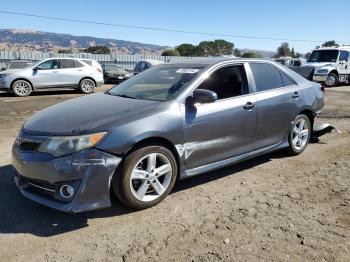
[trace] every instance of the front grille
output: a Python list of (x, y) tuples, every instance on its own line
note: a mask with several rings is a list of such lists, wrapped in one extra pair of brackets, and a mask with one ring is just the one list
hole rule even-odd
[(25, 151), (30, 151), (32, 152), (37, 151), (41, 144), (40, 142), (24, 141), (20, 143), (19, 148), (20, 150)]

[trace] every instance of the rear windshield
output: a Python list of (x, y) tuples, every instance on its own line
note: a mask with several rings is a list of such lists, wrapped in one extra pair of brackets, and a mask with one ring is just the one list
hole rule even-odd
[(162, 101), (167, 101), (177, 96), (198, 74), (202, 71), (204, 67), (190, 67), (172, 66), (169, 65), (165, 66), (159, 66), (153, 67), (137, 75), (108, 91), (109, 95), (124, 96), (139, 99)]

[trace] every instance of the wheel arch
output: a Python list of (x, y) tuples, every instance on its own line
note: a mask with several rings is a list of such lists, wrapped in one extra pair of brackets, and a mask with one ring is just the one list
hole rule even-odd
[(310, 109), (306, 109), (302, 110), (299, 114), (299, 115), (302, 114), (306, 115), (309, 119), (311, 127), (312, 131), (313, 130), (314, 120), (314, 114), (312, 110)]
[(337, 70), (335, 69), (331, 70), (328, 74), (334, 74), (338, 76), (339, 76), (339, 74)]
[(154, 137), (150, 137), (142, 139), (139, 141), (133, 144), (129, 149), (124, 152), (125, 155), (129, 154), (134, 151), (144, 146), (154, 144), (158, 144), (162, 145), (171, 151), (175, 158), (178, 166), (178, 172), (180, 168), (180, 158), (179, 153), (176, 148), (174, 144), (169, 140), (163, 137), (155, 136)]
[(12, 87), (14, 83), (15, 82), (19, 80), (23, 80), (28, 82), (30, 85), (33, 91), (35, 91), (35, 88), (32, 82), (26, 78), (22, 77), (17, 77), (19, 78), (16, 78), (11, 82), (10, 87), (12, 91)]

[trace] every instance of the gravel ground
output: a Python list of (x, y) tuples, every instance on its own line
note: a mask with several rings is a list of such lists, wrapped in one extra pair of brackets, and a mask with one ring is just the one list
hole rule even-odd
[(342, 134), (331, 133), (324, 136), (317, 142), (311, 143), (303, 154), (295, 157), (290, 157), (282, 152), (277, 152), (177, 183), (173, 193), (157, 206), (146, 210), (135, 212), (124, 207), (115, 200), (114, 206), (108, 209), (75, 215), (64, 214), (29, 201), (20, 195), (11, 179), (10, 150), (16, 135), (25, 119), (40, 109), (80, 95), (74, 92), (42, 92), (26, 98), (17, 98), (3, 93), (0, 97), (0, 261), (203, 261), (350, 261), (350, 88), (345, 86), (326, 90), (326, 108), (317, 123), (328, 122), (342, 130)]

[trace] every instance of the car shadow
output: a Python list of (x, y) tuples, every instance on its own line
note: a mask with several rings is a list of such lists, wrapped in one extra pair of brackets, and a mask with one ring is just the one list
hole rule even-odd
[[(58, 90), (54, 89), (56, 90), (45, 90), (33, 92), (29, 97), (38, 97), (42, 96), (59, 95), (66, 95), (75, 94), (79, 95), (79, 94), (83, 95), (78, 90), (70, 89), (62, 89)], [(0, 93), (0, 97), (16, 97), (13, 93), (9, 93), (5, 92), (4, 93)]]
[(291, 156), (284, 151), (285, 150), (280, 150), (248, 160), (219, 169), (209, 172), (205, 173), (177, 182), (172, 192), (173, 193), (181, 191), (213, 181), (217, 180), (230, 175), (233, 175), (240, 172), (268, 162), (274, 159), (287, 158)]
[[(69, 214), (54, 210), (31, 201), (22, 196), (16, 187), (12, 179), (12, 165), (0, 166), (0, 212), (1, 216), (0, 223), (0, 234), (7, 234), (28, 233), (36, 236), (45, 237), (57, 235), (81, 229), (89, 226), (88, 219), (118, 216), (122, 216), (130, 213), (141, 212), (132, 210), (122, 205), (119, 201), (112, 197), (112, 207), (105, 209), (76, 214)], [(211, 181), (219, 179), (270, 161), (277, 158), (284, 158), (288, 156), (282, 151), (272, 153), (253, 159), (195, 177), (180, 181), (175, 186), (173, 193), (181, 191), (207, 183)]]
[(22, 196), (12, 180), (12, 165), (0, 166), (0, 212), (1, 216), (0, 223), (0, 234), (6, 234), (27, 233), (43, 237), (58, 235), (63, 233), (77, 230), (88, 226), (88, 219), (125, 215), (133, 211), (123, 206), (113, 197), (112, 200), (112, 207), (107, 209), (98, 210), (79, 214), (69, 214), (57, 211), (38, 204)]

